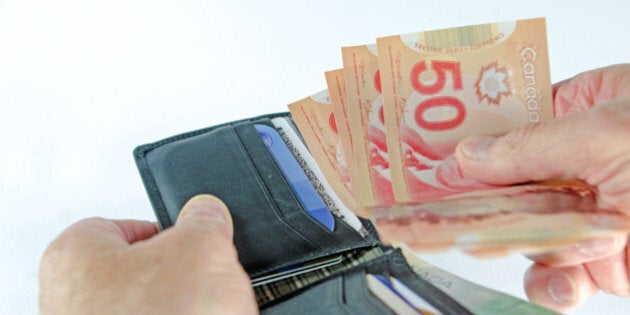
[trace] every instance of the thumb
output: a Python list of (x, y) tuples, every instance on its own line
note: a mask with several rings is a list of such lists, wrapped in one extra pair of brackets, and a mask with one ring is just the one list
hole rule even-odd
[(182, 207), (175, 225), (174, 229), (180, 233), (209, 234), (203, 238), (209, 240), (216, 237), (224, 237), (231, 240), (233, 236), (233, 229), (231, 215), (226, 205), (221, 200), (214, 196), (205, 194), (207, 195), (198, 195), (192, 198)]
[(459, 143), (456, 149), (456, 157), (460, 166), (465, 173), (476, 179), (489, 184), (511, 184), (535, 180), (558, 179), (581, 179), (592, 185), (598, 185), (615, 175), (627, 158), (627, 137), (630, 109), (628, 102), (611, 102), (574, 115), (563, 117), (549, 122), (532, 124), (516, 129), (501, 137), (471, 136)]

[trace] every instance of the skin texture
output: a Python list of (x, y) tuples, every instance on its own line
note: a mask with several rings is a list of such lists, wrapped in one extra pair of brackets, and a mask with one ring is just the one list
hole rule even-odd
[(160, 233), (155, 223), (129, 220), (108, 220), (100, 218), (85, 219), (71, 226), (49, 245), (42, 259), (40, 267), (40, 309), (42, 315), (104, 314), (257, 314), (258, 310), (249, 278), (239, 263), (236, 251), (232, 243), (233, 229), (230, 215), (224, 204), (216, 198), (208, 195), (200, 195), (192, 199), (184, 206), (175, 226)]
[[(456, 158), (463, 171), (470, 176), (485, 183), (502, 185), (556, 178), (583, 180), (597, 189), (602, 206), (619, 210), (630, 215), (630, 64), (623, 64), (589, 71), (554, 85), (553, 94), (556, 119), (550, 122), (529, 125), (512, 131), (503, 137), (472, 136), (460, 142), (456, 150)], [(526, 292), (532, 301), (559, 311), (567, 311), (579, 305), (599, 290), (622, 296), (630, 296), (628, 235), (585, 241), (565, 249), (530, 257), (536, 263), (526, 272), (525, 279)]]

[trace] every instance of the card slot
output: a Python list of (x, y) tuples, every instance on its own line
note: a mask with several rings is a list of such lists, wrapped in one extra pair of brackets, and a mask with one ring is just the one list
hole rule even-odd
[(272, 127), (273, 125), (269, 119), (262, 119), (254, 122), (245, 122), (235, 125), (237, 133), (252, 162), (257, 169), (263, 182), (276, 202), (279, 213), (286, 223), (292, 227), (306, 238), (315, 242), (323, 249), (335, 249), (369, 245), (378, 241), (372, 238), (364, 238), (360, 235), (346, 223), (335, 216), (335, 231), (329, 230), (314, 218), (304, 209), (261, 138), (258, 132), (252, 125), (257, 124), (264, 124)]
[[(253, 123), (247, 122), (235, 125), (236, 131), (253, 165), (257, 169), (261, 179), (261, 184), (265, 185), (270, 194), (276, 202), (277, 207), (275, 208), (279, 215), (288, 222), (291, 222), (300, 233), (313, 234), (306, 236), (310, 239), (324, 238), (333, 239), (337, 239), (334, 233), (325, 227), (310, 215), (303, 207), (277, 164), (262, 140), (258, 131), (253, 127)], [(256, 123), (269, 125), (264, 121), (260, 121)]]
[[(345, 242), (360, 243), (365, 243), (366, 240), (371, 241), (375, 244), (379, 242), (376, 231), (371, 223), (367, 223), (367, 220), (362, 220), (360, 217), (358, 223), (367, 231), (369, 231), (367, 235), (363, 236), (347, 222), (334, 215), (332, 216), (336, 219), (334, 232), (337, 237)], [(263, 124), (275, 128), (276, 124), (272, 122), (272, 120), (268, 118), (262, 118), (264, 119), (259, 119), (252, 122), (254, 124)], [(321, 199), (328, 200), (334, 200), (333, 196), (326, 196), (327, 193), (325, 189), (322, 191), (318, 189), (314, 189), (318, 192), (325, 195), (320, 195)], [(307, 170), (303, 170), (306, 174), (310, 174), (316, 177), (315, 172)], [(308, 164), (307, 160), (304, 160), (297, 163), (303, 168), (303, 163)], [(288, 147), (292, 147), (294, 148), (298, 146), (297, 144), (287, 144)], [(313, 184), (313, 186), (322, 188), (322, 184)], [(286, 140), (284, 136), (280, 137)], [(324, 177), (320, 180), (326, 180)], [(310, 179), (309, 175), (306, 176)], [(292, 149), (288, 150), (292, 152)]]

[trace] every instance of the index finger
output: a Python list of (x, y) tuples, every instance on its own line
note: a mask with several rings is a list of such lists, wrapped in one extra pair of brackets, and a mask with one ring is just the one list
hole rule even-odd
[(53, 243), (51, 247), (58, 244), (72, 248), (78, 248), (85, 250), (102, 246), (127, 246), (134, 243), (151, 237), (159, 232), (159, 230), (155, 223), (146, 221), (126, 220), (110, 220), (97, 217), (82, 220), (74, 224), (61, 233)]
[(561, 266), (579, 265), (584, 263), (601, 259), (614, 255), (622, 251), (626, 246), (627, 237), (624, 233), (617, 235), (581, 241), (574, 244), (566, 248), (550, 252), (542, 253), (534, 255), (528, 255), (528, 258), (536, 262), (556, 267)]
[(134, 243), (149, 238), (158, 233), (159, 230), (155, 224), (147, 221), (123, 220), (110, 220), (95, 217), (82, 220), (69, 227), (60, 234), (47, 248), (42, 257), (40, 270), (40, 274), (45, 275), (50, 273), (51, 268), (60, 263), (67, 261), (67, 257), (70, 257), (74, 264), (78, 263), (81, 257), (91, 257), (116, 250), (127, 248)]
[[(608, 204), (622, 209), (626, 207), (623, 203), (628, 196), (622, 188), (626, 187), (630, 173), (627, 141), (628, 122), (630, 122), (630, 100), (622, 99), (601, 104), (587, 111), (552, 121), (527, 125), (513, 130), (504, 136), (498, 138), (494, 137), (472, 136), (461, 141), (456, 148), (457, 161), (464, 173), (482, 182), (489, 184), (509, 184), (550, 179), (579, 179), (599, 188), (600, 197)], [(613, 196), (620, 200), (611, 200)]]
[(141, 221), (135, 220), (111, 220), (111, 222), (117, 226), (119, 231), (117, 232), (122, 233), (122, 238), (130, 244), (150, 238), (155, 235), (160, 231), (159, 227), (156, 222)]
[(630, 97), (630, 64), (620, 64), (588, 71), (580, 74), (572, 78), (554, 84), (553, 89), (553, 101), (556, 117), (564, 116), (573, 113), (585, 110), (599, 103), (606, 102), (614, 99)]

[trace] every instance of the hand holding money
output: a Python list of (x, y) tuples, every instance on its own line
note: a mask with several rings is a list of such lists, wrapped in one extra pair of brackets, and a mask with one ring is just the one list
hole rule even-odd
[[(462, 153), (456, 151), (457, 142), (474, 133), (487, 137), (471, 139), (467, 143), (482, 142), (507, 133), (511, 130), (539, 130), (555, 117), (550, 79), (544, 18), (517, 21), (485, 24), (377, 38), (375, 43), (342, 48), (343, 69), (327, 72), (329, 104), (318, 102), (320, 93), (290, 105), (291, 112), (304, 139), (325, 176), (347, 208), (359, 216), (374, 218), (381, 238), (386, 242), (403, 242), (417, 250), (442, 249), (455, 246), (478, 255), (498, 254), (516, 250), (539, 251), (568, 244), (595, 236), (605, 236), (630, 230), (630, 217), (598, 199), (597, 193), (579, 181), (568, 182), (563, 179), (586, 179), (566, 174), (547, 174), (543, 176), (510, 178), (510, 169), (503, 170), (511, 161), (488, 161), (485, 168), (476, 168), (468, 161), (467, 172), (461, 169)], [(559, 116), (572, 110), (567, 101), (559, 99), (555, 108)], [(582, 142), (593, 135), (578, 130)], [(512, 132), (507, 139), (525, 141)], [(486, 173), (487, 167), (496, 167), (495, 171)], [(556, 143), (556, 148), (561, 148), (564, 143)]]
[[(597, 188), (602, 205), (630, 214), (630, 144), (628, 136), (630, 132), (630, 65), (625, 64), (586, 72), (554, 86), (554, 105), (558, 120), (517, 129), (500, 138), (474, 136), (466, 139), (458, 144), (456, 157), (464, 172), (476, 179), (488, 184), (510, 184), (552, 178), (578, 178)], [(623, 296), (630, 296), (630, 251), (627, 235), (618, 235), (575, 244), (565, 249), (533, 256), (535, 263), (526, 274), (526, 291), (532, 301), (560, 311), (566, 311), (578, 305), (599, 290)]]

